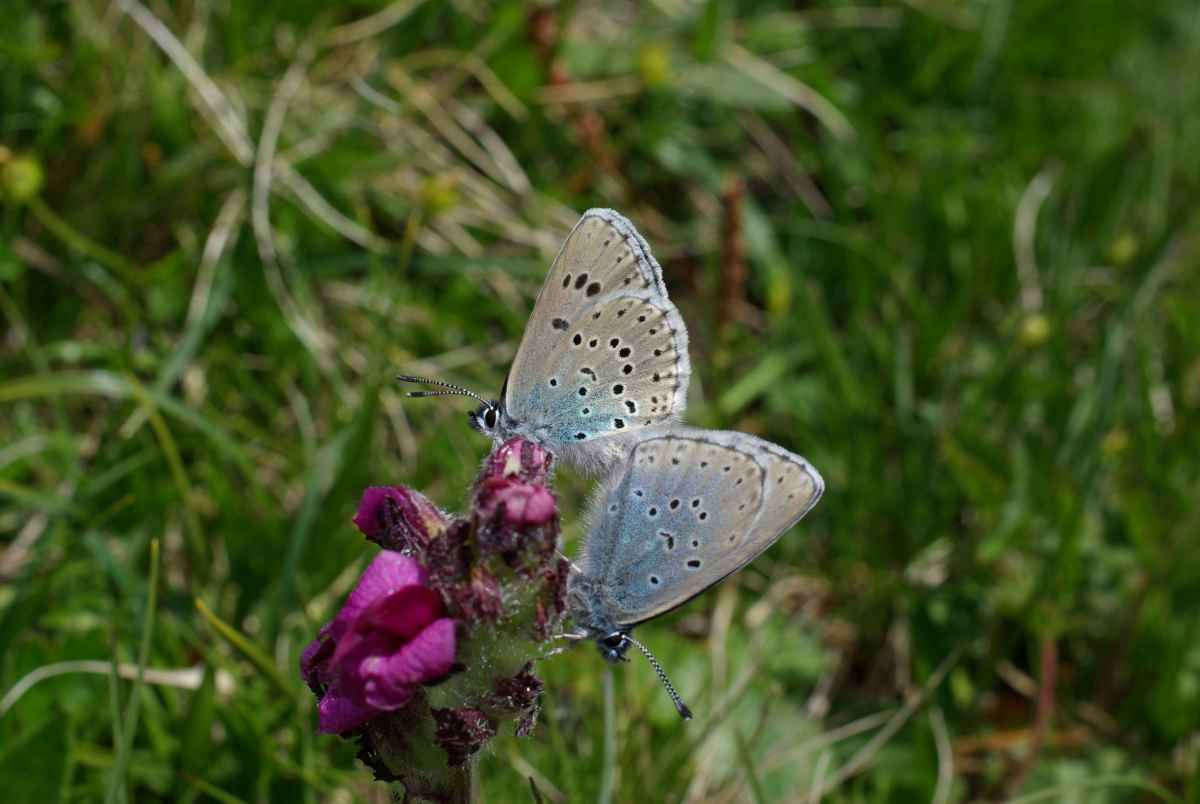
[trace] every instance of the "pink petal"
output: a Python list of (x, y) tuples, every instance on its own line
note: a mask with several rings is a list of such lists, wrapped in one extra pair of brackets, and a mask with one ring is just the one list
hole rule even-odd
[(302, 676), (311, 689), (315, 690), (323, 683), (322, 672), (325, 663), (333, 654), (336, 646), (333, 640), (328, 637), (329, 625), (321, 629), (317, 638), (310, 643), (304, 650), (300, 659), (300, 668)]
[(444, 612), (443, 599), (435, 592), (427, 587), (412, 585), (398, 589), (377, 600), (348, 625), (327, 663), (341, 675), (356, 671), (358, 662), (371, 655), (384, 655), (393, 653), (397, 648), (417, 635)]
[(456, 633), (455, 622), (447, 617), (433, 622), (415, 638), (391, 656), (368, 659), (361, 667), (366, 680), (365, 693), (366, 702), (380, 709), (396, 709), (408, 702), (415, 685), (440, 678), (449, 672), (454, 663), (456, 651)]
[(378, 714), (378, 710), (368, 705), (357, 703), (349, 697), (336, 690), (332, 689), (327, 692), (318, 705), (319, 723), (319, 731), (326, 733), (342, 733), (356, 729)]
[(330, 636), (335, 640), (339, 640), (367, 608), (390, 593), (400, 588), (413, 585), (424, 585), (426, 578), (425, 570), (413, 559), (395, 552), (384, 550), (376, 557), (364, 572), (342, 608), (330, 626)]
[(544, 523), (552, 519), (555, 513), (555, 501), (553, 496), (545, 487), (535, 487), (526, 498), (523, 512), (522, 521), (526, 524), (534, 525)]
[(378, 630), (408, 642), (432, 622), (443, 616), (444, 606), (441, 595), (427, 587), (414, 585), (399, 589), (377, 601), (363, 613), (356, 622), (355, 630)]

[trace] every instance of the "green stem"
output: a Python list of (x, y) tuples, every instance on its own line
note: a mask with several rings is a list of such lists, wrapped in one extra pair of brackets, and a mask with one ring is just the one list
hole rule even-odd
[(74, 228), (49, 207), (40, 196), (35, 196), (27, 202), (29, 208), (37, 219), (45, 226), (47, 230), (71, 249), (98, 262), (114, 271), (124, 279), (129, 280), (136, 274), (136, 266), (117, 253), (95, 242)]

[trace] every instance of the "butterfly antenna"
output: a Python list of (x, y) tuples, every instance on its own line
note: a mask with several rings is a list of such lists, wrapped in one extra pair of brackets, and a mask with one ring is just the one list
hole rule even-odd
[(661, 665), (649, 649), (636, 639), (627, 634), (623, 637), (640, 650), (650, 663), (666, 690), (681, 717), (685, 720), (692, 720), (692, 713), (672, 684)]
[(433, 391), (410, 391), (406, 395), (413, 398), (424, 398), (454, 395), (466, 396), (477, 400), (486, 405), (492, 404), (480, 395), (461, 386), (439, 380), (408, 375), (399, 375), (396, 379), (400, 382), (406, 382), (438, 386), (447, 390)]

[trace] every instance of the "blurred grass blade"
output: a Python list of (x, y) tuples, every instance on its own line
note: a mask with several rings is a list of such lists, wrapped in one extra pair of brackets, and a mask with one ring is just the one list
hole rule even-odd
[(1037, 802), (1079, 800), (1087, 800), (1086, 797), (1078, 797), (1085, 791), (1097, 792), (1108, 789), (1129, 789), (1142, 791), (1172, 804), (1184, 804), (1181, 799), (1162, 786), (1138, 777), (1129, 775), (1108, 775), (1047, 788), (1028, 794), (1009, 799), (1007, 804), (1033, 804)]
[[(0, 403), (64, 395), (95, 395), (115, 399), (136, 399), (135, 384), (125, 377), (106, 370), (89, 370), (25, 377), (0, 383)], [(164, 412), (195, 428), (210, 438), (215, 446), (239, 463), (248, 476), (252, 472), (251, 463), (242, 446), (222, 427), (171, 397), (151, 389), (145, 389), (145, 396)]]
[(601, 787), (597, 800), (598, 804), (611, 804), (615, 788), (617, 743), (614, 680), (611, 668), (605, 667), (603, 673), (603, 755), (601, 771)]
[(765, 804), (768, 800), (764, 791), (745, 736), (740, 729), (734, 729), (734, 733), (739, 761), (747, 778), (753, 804)]
[(195, 605), (200, 614), (221, 637), (246, 659), (280, 691), (290, 696), (295, 692), (294, 686), (282, 676), (279, 670), (269, 656), (240, 632), (217, 616), (200, 598), (195, 598)]
[(716, 404), (725, 416), (735, 416), (766, 391), (777, 384), (782, 377), (786, 375), (792, 364), (792, 360), (787, 353), (773, 352), (768, 354), (723, 393)]
[(125, 711), (122, 728), (123, 738), (119, 745), (105, 800), (107, 804), (111, 804), (127, 798), (125, 779), (136, 735), (145, 670), (149, 657), (157, 606), (157, 591), (159, 571), (159, 540), (154, 538), (150, 545), (150, 574), (146, 607), (138, 656), (138, 670)]

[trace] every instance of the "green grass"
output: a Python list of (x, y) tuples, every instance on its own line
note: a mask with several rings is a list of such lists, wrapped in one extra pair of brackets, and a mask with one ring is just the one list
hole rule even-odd
[[(0, 56), (0, 696), (38, 668), (76, 659), (111, 662), (112, 672), (59, 674), (34, 685), (0, 715), (0, 783), (6, 801), (386, 801), (341, 740), (315, 734), (314, 703), (295, 670), (298, 653), (338, 604), (372, 550), (348, 521), (363, 485), (402, 481), (457, 509), (486, 449), (456, 404), (406, 402), (389, 379), (399, 371), (435, 374), (497, 392), (550, 257), (580, 210), (602, 204), (629, 214), (654, 246), (694, 339), (693, 423), (758, 432), (804, 454), (826, 475), (827, 496), (803, 523), (738, 578), (643, 632), (698, 716), (683, 726), (644, 662), (616, 669), (614, 731), (605, 735), (604, 665), (590, 649), (546, 661), (544, 719), (532, 739), (499, 738), (481, 762), (485, 801), (532, 801), (530, 777), (545, 800), (779, 801), (825, 789), (822, 801), (1191, 801), (1200, 797), (1200, 238), (1200, 14), (1191, 0), (883, 0), (882, 4), (743, 2), (572, 3), (535, 13), (526, 3), (129, 2), (13, 0)], [(724, 282), (722, 200), (741, 181), (745, 294)], [(572, 540), (586, 484), (565, 474), (558, 481)], [(380, 10), (412, 11), (378, 30), (351, 24)], [(182, 688), (148, 671), (193, 669)]]

